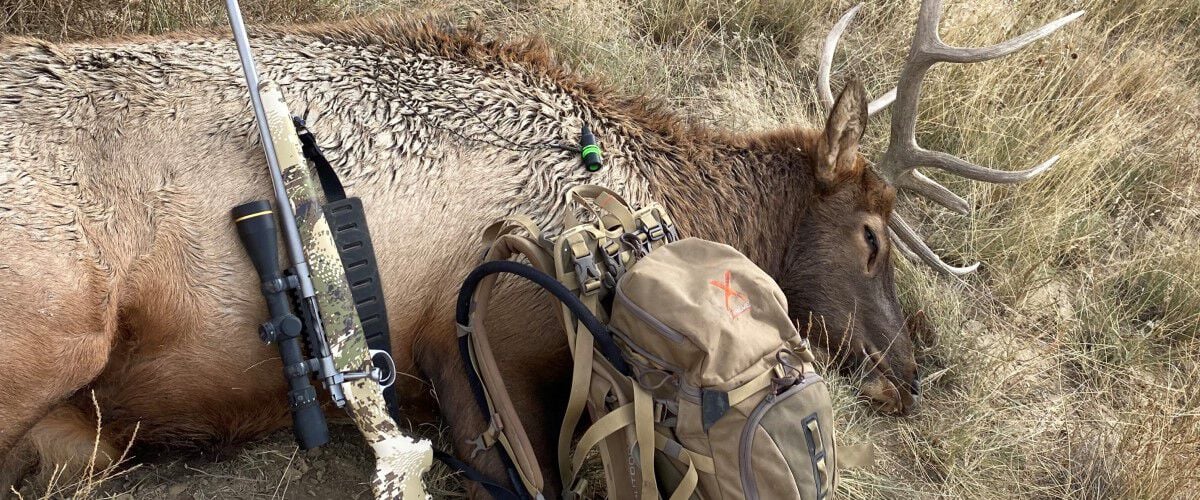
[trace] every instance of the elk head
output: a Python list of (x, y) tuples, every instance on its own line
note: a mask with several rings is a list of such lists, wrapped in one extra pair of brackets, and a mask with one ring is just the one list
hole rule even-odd
[[(964, 215), (970, 214), (970, 203), (917, 171), (916, 167), (932, 167), (971, 179), (994, 183), (1019, 183), (1042, 173), (1057, 161), (1057, 156), (1031, 169), (1011, 172), (981, 167), (945, 153), (923, 149), (916, 143), (915, 128), (922, 79), (929, 68), (938, 62), (973, 63), (1006, 56), (1051, 33), (1082, 15), (1082, 10), (1005, 42), (983, 48), (957, 48), (941, 42), (937, 29), (940, 13), (940, 0), (923, 0), (912, 45), (895, 89), (870, 103), (862, 84), (853, 79), (835, 101), (830, 88), (830, 69), (837, 42), (862, 4), (848, 11), (831, 30), (821, 51), (818, 86), (824, 104), (830, 111), (825, 128), (808, 150), (817, 196), (796, 231), (803, 236), (789, 249), (782, 281), (795, 318), (815, 317), (809, 338), (830, 351), (844, 366), (861, 366), (867, 376), (861, 392), (881, 404), (885, 411), (904, 413), (913, 407), (919, 383), (917, 365), (893, 283), (892, 249), (950, 276), (970, 273), (979, 263), (957, 268), (944, 262), (892, 208), (897, 189), (922, 196)], [(858, 144), (870, 116), (894, 103), (888, 148), (873, 169), (858, 151)]]

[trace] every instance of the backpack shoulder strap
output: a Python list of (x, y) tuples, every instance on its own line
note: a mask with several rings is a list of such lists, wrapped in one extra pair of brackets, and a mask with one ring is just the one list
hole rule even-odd
[[(485, 323), (497, 275), (493, 274), (483, 278), (475, 290), (468, 327), (460, 326), (460, 349), (464, 349), (465, 358), (479, 383), (476, 391), (489, 426), (474, 442), (476, 453), (499, 443), (512, 461), (512, 467), (525, 489), (536, 495), (545, 488), (545, 481), (520, 417), (511, 399), (494, 356)], [(544, 272), (552, 270), (549, 255), (534, 239), (515, 235), (516, 230), (523, 229), (534, 235), (539, 234), (530, 218), (509, 218), (496, 223), (485, 231), (484, 238), (489, 244), (484, 262), (507, 260), (516, 255), (524, 255), (534, 267)]]
[[(512, 247), (513, 252), (522, 254), (529, 258), (529, 253), (539, 253), (534, 248), (548, 249), (550, 245), (545, 239), (535, 221), (529, 215), (515, 214), (503, 218), (488, 226), (482, 233), (483, 244), (485, 248), (484, 260), (498, 260), (487, 257), (499, 239), (504, 236), (513, 236), (514, 239), (519, 237), (519, 231), (524, 231), (529, 236), (522, 239), (528, 240), (533, 245), (528, 252), (523, 248)], [(531, 257), (532, 264), (544, 272), (548, 272), (548, 268), (539, 267), (537, 262), (533, 262)]]
[[(660, 204), (651, 204), (635, 209), (617, 193), (600, 186), (584, 185), (569, 189), (564, 198), (563, 231), (552, 239), (545, 237), (530, 216), (509, 216), (488, 227), (481, 236), (486, 247), (485, 262), (506, 260), (523, 255), (533, 267), (558, 281), (576, 300), (561, 300), (558, 311), (574, 361), (570, 394), (559, 434), (558, 462), (563, 488), (573, 488), (583, 458), (593, 446), (598, 446), (604, 460), (609, 492), (617, 497), (657, 498), (653, 467), (643, 467), (639, 480), (628, 476), (628, 455), (633, 441), (647, 445), (638, 447), (639, 463), (653, 463), (655, 440), (653, 425), (653, 403), (648, 393), (628, 379), (629, 372), (611, 338), (599, 343), (589, 322), (608, 320), (601, 297), (639, 256), (678, 238), (673, 223)], [(527, 436), (504, 385), (483, 325), (496, 276), (490, 275), (480, 282), (472, 301), (468, 327), (460, 326), (460, 347), (481, 384), (477, 390), (491, 427), (477, 439), (477, 448), (484, 449), (498, 442), (508, 452), (518, 475), (529, 491), (536, 492), (544, 488), (544, 478)], [(592, 409), (595, 421), (572, 454), (572, 438), (590, 400), (603, 401), (607, 394), (616, 397), (619, 407), (610, 412), (599, 406)], [(592, 219), (582, 222), (576, 214), (581, 210), (591, 213)]]
[(610, 230), (621, 228), (633, 228), (633, 212), (629, 203), (617, 193), (607, 188), (595, 185), (581, 185), (571, 188), (565, 195), (567, 209), (563, 217), (563, 228), (569, 228), (585, 224), (577, 218), (575, 208), (584, 208), (596, 215), (604, 228)]

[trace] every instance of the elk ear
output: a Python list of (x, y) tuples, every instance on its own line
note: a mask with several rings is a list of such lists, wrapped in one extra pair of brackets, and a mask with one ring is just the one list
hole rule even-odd
[(816, 163), (816, 178), (827, 188), (831, 188), (842, 180), (851, 178), (858, 173), (857, 151), (860, 139), (865, 131), (868, 119), (866, 90), (859, 79), (852, 79), (841, 92), (832, 109), (819, 145)]

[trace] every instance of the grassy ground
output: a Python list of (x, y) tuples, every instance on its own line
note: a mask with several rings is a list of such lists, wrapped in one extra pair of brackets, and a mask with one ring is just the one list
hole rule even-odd
[[(1200, 2), (1192, 0), (947, 1), (942, 33), (948, 43), (979, 45), (1001, 40), (1077, 9), (1088, 9), (1087, 16), (1025, 52), (1000, 61), (932, 70), (922, 100), (920, 139), (926, 147), (954, 152), (980, 164), (1022, 169), (1061, 151), (1064, 160), (1049, 173), (1023, 186), (997, 187), (934, 175), (975, 203), (974, 217), (958, 217), (915, 201), (901, 209), (951, 262), (985, 261), (980, 271), (960, 284), (903, 261), (899, 266), (899, 291), (909, 312), (923, 311), (918, 357), (926, 374), (925, 405), (911, 418), (883, 417), (853, 398), (853, 383), (839, 384), (843, 443), (875, 442), (880, 448), (875, 466), (845, 473), (841, 491), (851, 498), (980, 497), (1195, 498), (1200, 487), (1200, 281), (1200, 58)], [(814, 85), (818, 40), (851, 2), (846, 0), (632, 0), (601, 2), (574, 0), (464, 0), (397, 2), (386, 0), (246, 0), (248, 15), (266, 22), (330, 19), (402, 8), (447, 12), (463, 22), (480, 19), (489, 31), (544, 36), (567, 64), (625, 90), (665, 99), (698, 121), (748, 130), (822, 122)], [(32, 34), (54, 39), (152, 32), (224, 23), (220, 2), (189, 0), (0, 0), (4, 32)], [(243, 496), (281, 497), (277, 486), (309, 477), (289, 460), (263, 461), (264, 454), (292, 455), (285, 435), (221, 460), (178, 466), (179, 460), (157, 459), (115, 481), (110, 491), (155, 494), (162, 485), (197, 477), (210, 481), (164, 492), (210, 499), (232, 483)], [(835, 81), (857, 73), (877, 94), (892, 86), (912, 31), (918, 1), (878, 0), (865, 7), (844, 40), (835, 65)], [(877, 118), (868, 131), (867, 152), (877, 154), (886, 143), (886, 123)], [(241, 470), (260, 475), (265, 487), (250, 487)], [(205, 476), (233, 475), (226, 483)]]

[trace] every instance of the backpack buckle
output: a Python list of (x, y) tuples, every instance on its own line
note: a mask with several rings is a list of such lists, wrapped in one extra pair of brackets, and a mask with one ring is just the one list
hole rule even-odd
[[(653, 248), (653, 244), (656, 240), (651, 236), (651, 227), (644, 227), (628, 234), (627, 241), (632, 244), (635, 244), (641, 255), (643, 256), (649, 253)], [(661, 226), (654, 226), (661, 228)], [(661, 239), (662, 235), (658, 238)]]
[(601, 288), (603, 276), (596, 264), (593, 255), (589, 254), (574, 259), (574, 267), (579, 285), (583, 294), (588, 295), (596, 292)]
[(586, 478), (580, 477), (571, 485), (563, 491), (563, 496), (564, 500), (581, 500), (588, 497), (584, 496), (588, 489), (589, 483)]
[(667, 232), (662, 223), (657, 223), (652, 226), (648, 226), (643, 229), (644, 230), (650, 242), (657, 242), (667, 237)]
[(650, 243), (648, 239), (642, 231), (638, 230), (633, 232), (625, 233), (622, 237), (622, 241), (629, 245), (633, 252), (638, 258), (645, 257), (651, 249)]
[(475, 438), (466, 440), (467, 444), (474, 445), (469, 458), (473, 459), (481, 452), (491, 449), (498, 440), (498, 436), (503, 429), (503, 425), (498, 414), (493, 414), (487, 429)]
[(617, 280), (626, 272), (626, 266), (622, 263), (620, 258), (621, 246), (617, 240), (609, 239), (600, 248), (602, 259), (609, 272), (605, 274), (604, 280), (607, 287), (611, 288), (615, 287)]
[(676, 226), (673, 224), (665, 224), (665, 229), (667, 238), (669, 242), (674, 242), (679, 240), (679, 237)]

